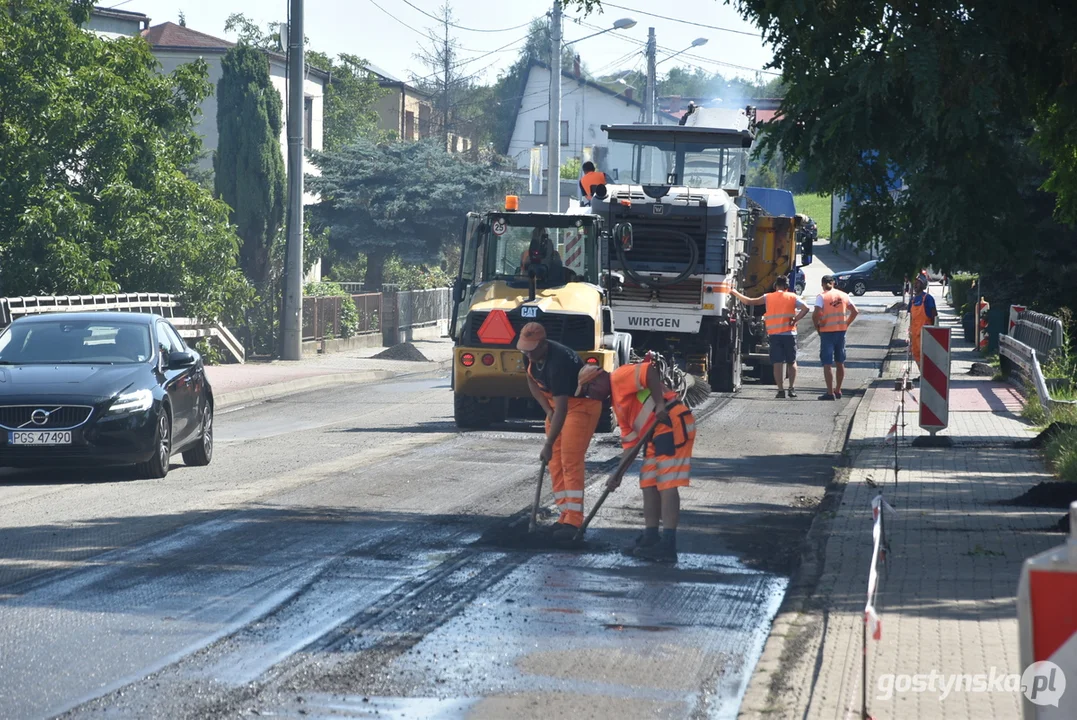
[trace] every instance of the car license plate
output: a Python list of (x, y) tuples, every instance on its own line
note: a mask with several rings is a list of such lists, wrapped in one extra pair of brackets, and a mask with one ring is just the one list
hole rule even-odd
[(72, 431), (15, 431), (9, 432), (8, 445), (68, 445), (72, 443)]

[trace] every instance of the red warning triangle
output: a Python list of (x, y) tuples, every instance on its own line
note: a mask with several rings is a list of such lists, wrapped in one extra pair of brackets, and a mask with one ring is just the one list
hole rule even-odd
[(506, 345), (511, 344), (516, 334), (506, 313), (501, 309), (492, 310), (478, 330), (477, 335), (482, 344)]

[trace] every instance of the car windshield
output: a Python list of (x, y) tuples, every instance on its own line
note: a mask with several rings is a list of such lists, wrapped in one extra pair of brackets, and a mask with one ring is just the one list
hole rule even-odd
[(146, 362), (151, 358), (151, 344), (149, 327), (138, 323), (90, 320), (72, 321), (59, 317), (54, 320), (12, 324), (0, 337), (0, 364), (14, 365), (31, 364), (130, 364)]
[(873, 260), (866, 262), (849, 272), (854, 273), (868, 272), (874, 269), (877, 264), (878, 260)]
[[(480, 279), (484, 281), (501, 280), (513, 286), (526, 286), (529, 282), (529, 271), (533, 263), (538, 271), (537, 286), (541, 288), (557, 287), (570, 282), (586, 282), (598, 284), (598, 262), (595, 256), (597, 245), (595, 224), (582, 222), (565, 227), (549, 227), (537, 224), (510, 224), (496, 218), (490, 225), (486, 238)], [(534, 248), (535, 256), (529, 254)]]

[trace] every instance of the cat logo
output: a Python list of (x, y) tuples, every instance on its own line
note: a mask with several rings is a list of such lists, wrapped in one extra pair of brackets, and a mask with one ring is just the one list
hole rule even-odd
[(521, 317), (528, 319), (534, 319), (538, 317), (538, 312), (539, 308), (534, 306), (521, 306)]

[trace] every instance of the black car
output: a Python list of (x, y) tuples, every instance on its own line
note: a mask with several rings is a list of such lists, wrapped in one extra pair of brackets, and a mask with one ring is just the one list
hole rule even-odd
[(888, 291), (896, 295), (902, 294), (904, 285), (903, 279), (892, 277), (878, 266), (879, 260), (870, 260), (851, 270), (833, 273), (836, 287), (839, 289), (857, 296), (861, 296), (870, 291)]
[(161, 478), (167, 474), (171, 456), (181, 451), (186, 465), (208, 465), (213, 453), (213, 397), (200, 355), (186, 346), (176, 329), (166, 319), (150, 314), (116, 312), (89, 312), (81, 313), (50, 313), (17, 319), (0, 336), (0, 467), (110, 466), (135, 465), (142, 477)]

